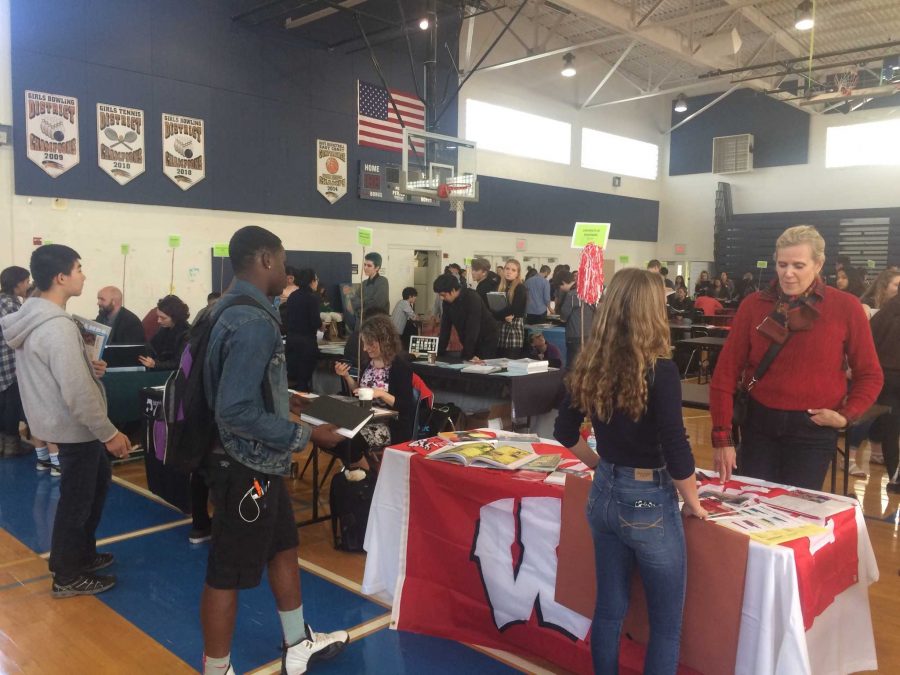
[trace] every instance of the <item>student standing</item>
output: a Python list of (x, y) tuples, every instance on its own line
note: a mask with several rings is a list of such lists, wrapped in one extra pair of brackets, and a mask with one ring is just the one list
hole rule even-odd
[[(686, 554), (682, 521), (676, 490), (684, 498), (683, 514), (707, 517), (697, 497), (694, 460), (683, 423), (679, 371), (670, 357), (669, 330), (666, 316), (663, 280), (658, 273), (630, 268), (617, 272), (606, 290), (590, 340), (567, 381), (568, 391), (556, 422), (554, 437), (596, 471), (587, 508), (594, 541), (597, 593), (590, 643), (595, 674), (617, 674), (622, 623), (628, 608), (632, 568), (636, 565), (646, 592), (650, 629), (644, 672), (658, 674), (677, 672), (686, 578)], [(579, 434), (585, 414), (590, 416), (596, 437), (599, 457)]]
[(548, 278), (552, 269), (547, 265), (542, 265), (539, 272), (523, 283), (527, 292), (526, 313), (526, 323), (531, 324), (541, 323), (547, 320), (547, 315), (550, 310), (551, 288)]
[(34, 434), (58, 445), (61, 468), (60, 493), (53, 529), (49, 567), (53, 575), (52, 596), (57, 598), (100, 593), (115, 585), (115, 576), (95, 574), (113, 563), (113, 554), (97, 552), (95, 535), (111, 479), (111, 470), (107, 451), (120, 458), (126, 457), (131, 449), (128, 440), (107, 418), (106, 394), (97, 374), (106, 368), (102, 363), (89, 361), (81, 334), (72, 316), (65, 311), (68, 299), (81, 295), (85, 279), (78, 253), (66, 245), (44, 245), (34, 251), (31, 258), (31, 272), (42, 296), (30, 300), (17, 312), (3, 318), (2, 329), (7, 342), (16, 352), (16, 367), (24, 409)]
[[(352, 305), (354, 312), (361, 321), (368, 317), (368, 311), (374, 309), (381, 309), (386, 313), (390, 313), (389, 296), (389, 284), (387, 279), (380, 274), (382, 263), (382, 257), (379, 253), (373, 252), (366, 255), (364, 259), (363, 271), (366, 277), (361, 286), (362, 302), (359, 293), (352, 298)], [(366, 313), (366, 316), (360, 316), (360, 312)]]
[(576, 286), (576, 276), (570, 272), (562, 280), (560, 288), (565, 294), (560, 310), (560, 317), (565, 323), (566, 346), (567, 352), (566, 367), (571, 369), (581, 349), (582, 341), (588, 339), (593, 324), (595, 308), (579, 298)]
[(283, 330), (286, 334), (286, 358), (289, 385), (303, 392), (312, 392), (312, 378), (319, 356), (317, 333), (321, 330), (322, 324), (320, 308), (320, 297), (317, 292), (319, 281), (315, 271), (311, 269), (303, 269), (296, 272), (295, 278), (299, 289), (292, 293), (287, 300), (285, 312), (281, 313), (284, 318)]
[[(236, 616), (239, 590), (258, 586), (266, 569), (283, 628), (282, 673), (301, 675), (311, 662), (332, 657), (344, 648), (349, 639), (347, 632), (316, 633), (305, 623), (297, 561), (298, 534), (290, 498), (284, 477), (290, 473), (291, 453), (304, 449), (309, 441), (330, 449), (343, 439), (330, 424), (312, 430), (290, 420), (284, 350), (276, 311), (267, 298), (280, 294), (285, 286), (285, 251), (278, 236), (262, 228), (249, 225), (237, 231), (230, 240), (229, 253), (236, 280), (213, 310), (213, 326), (204, 364), (204, 388), (217, 425), (219, 440), (210, 453), (206, 474), (215, 507), (205, 586), (200, 604), (204, 638), (204, 674), (231, 674), (230, 651)], [(241, 295), (256, 301), (257, 305), (230, 306)]]
[[(0, 456), (9, 457), (27, 453), (28, 449), (22, 445), (19, 432), (19, 422), (23, 418), (22, 407), (18, 384), (16, 379), (15, 352), (0, 335)], [(27, 269), (16, 266), (5, 268), (0, 275), (0, 318), (13, 314), (21, 308), (21, 300), (28, 291), (30, 275)]]
[(445, 354), (450, 341), (451, 329), (455, 327), (463, 346), (461, 356), (463, 360), (492, 358), (496, 356), (499, 336), (498, 325), (476, 291), (462, 288), (457, 278), (448, 273), (440, 276), (433, 282), (433, 290), (443, 302), (439, 342), (438, 355)]
[(491, 270), (489, 261), (483, 258), (474, 258), (470, 265), (472, 281), (477, 284), (475, 290), (481, 296), (485, 303), (487, 303), (487, 293), (492, 292), (496, 292), (500, 283), (500, 278), (495, 272)]
[(505, 308), (494, 313), (495, 318), (500, 322), (500, 334), (498, 356), (518, 359), (522, 354), (524, 342), (524, 319), (526, 311), (527, 293), (521, 274), (521, 265), (516, 259), (508, 259), (504, 267), (504, 273), (498, 290), (506, 295), (507, 304)]

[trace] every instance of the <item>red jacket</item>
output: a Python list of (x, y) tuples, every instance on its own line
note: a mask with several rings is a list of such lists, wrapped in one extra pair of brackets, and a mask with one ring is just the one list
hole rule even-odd
[(715, 316), (717, 310), (723, 310), (723, 305), (717, 300), (709, 296), (698, 296), (694, 302), (694, 308), (702, 311), (705, 316)]
[[(820, 313), (811, 330), (794, 332), (751, 393), (753, 399), (770, 408), (793, 411), (823, 408), (835, 410), (851, 421), (859, 417), (874, 403), (882, 388), (883, 378), (867, 317), (858, 299), (834, 288), (826, 287), (824, 298), (819, 305)], [(770, 295), (756, 291), (742, 302), (734, 320), (732, 329), (717, 362), (711, 384), (710, 399), (714, 444), (720, 446), (715, 430), (731, 429), (733, 395), (743, 372), (748, 380), (772, 343), (755, 328), (774, 310), (774, 298)], [(848, 382), (845, 372), (845, 355), (853, 373), (848, 394)]]

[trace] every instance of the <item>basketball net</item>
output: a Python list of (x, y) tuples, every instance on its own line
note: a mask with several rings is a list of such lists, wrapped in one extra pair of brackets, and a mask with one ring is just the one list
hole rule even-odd
[(439, 198), (446, 199), (450, 202), (450, 210), (453, 212), (460, 212), (464, 211), (464, 206), (466, 199), (465, 195), (471, 187), (471, 184), (445, 184), (438, 185), (437, 194)]
[(835, 84), (840, 94), (844, 96), (850, 96), (857, 85), (858, 81), (858, 68), (854, 67), (845, 72), (839, 73), (835, 75)]

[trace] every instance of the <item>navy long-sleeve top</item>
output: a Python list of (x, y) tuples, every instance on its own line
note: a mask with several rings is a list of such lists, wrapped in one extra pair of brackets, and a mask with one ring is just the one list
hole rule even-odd
[[(691, 476), (695, 469), (694, 460), (682, 418), (681, 382), (676, 364), (669, 359), (658, 359), (650, 378), (647, 409), (637, 423), (621, 412), (615, 412), (608, 422), (592, 417), (598, 453), (604, 462), (637, 468), (659, 468), (665, 465), (673, 479), (680, 480)], [(554, 438), (569, 449), (578, 443), (584, 413), (571, 406), (571, 398), (567, 392), (555, 423)]]

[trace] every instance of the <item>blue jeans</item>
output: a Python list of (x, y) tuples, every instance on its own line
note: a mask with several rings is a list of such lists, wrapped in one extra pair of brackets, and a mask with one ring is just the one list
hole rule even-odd
[(675, 488), (666, 469), (640, 470), (653, 472), (650, 480), (637, 480), (633, 468), (602, 462), (598, 465), (587, 508), (587, 513), (594, 540), (597, 587), (597, 596), (591, 636), (591, 645), (594, 673), (601, 674), (618, 674), (619, 647), (623, 620), (628, 610), (632, 571), (636, 562), (646, 594), (650, 633), (644, 672), (659, 675), (677, 672), (686, 578), (686, 559), (684, 533)]

